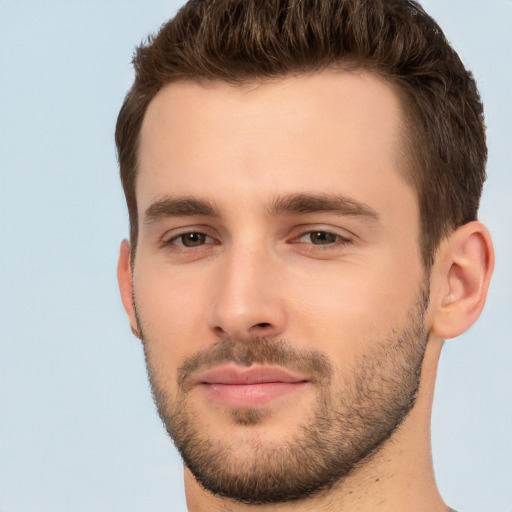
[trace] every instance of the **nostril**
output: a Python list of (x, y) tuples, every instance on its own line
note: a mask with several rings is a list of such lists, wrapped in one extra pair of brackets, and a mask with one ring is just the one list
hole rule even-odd
[(225, 333), (223, 329), (221, 327), (217, 326), (213, 328), (215, 329), (214, 330), (215, 334), (220, 335), (224, 335)]
[(266, 323), (262, 322), (262, 323), (255, 324), (254, 327), (265, 328), (270, 326), (270, 323)]

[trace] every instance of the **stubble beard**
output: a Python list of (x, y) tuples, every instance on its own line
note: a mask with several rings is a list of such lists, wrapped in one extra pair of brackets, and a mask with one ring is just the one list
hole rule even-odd
[[(424, 326), (425, 314), (428, 304), (428, 288), (422, 285), (418, 301), (408, 314), (405, 326), (370, 344), (371, 349), (355, 361), (350, 372), (337, 376), (331, 361), (318, 351), (297, 351), (287, 340), (262, 338), (235, 341), (227, 339), (186, 359), (178, 371), (177, 396), (172, 398), (151, 354), (151, 342), (144, 334), (143, 325), (138, 316), (152, 393), (160, 417), (189, 470), (203, 487), (213, 494), (249, 504), (281, 503), (308, 498), (337, 485), (378, 451), (399, 427), (415, 404), (421, 378), (421, 369), (428, 337)], [(251, 457), (241, 457), (229, 442), (223, 442), (222, 432), (206, 431), (198, 420), (199, 411), (194, 409), (188, 398), (191, 390), (189, 377), (194, 371), (229, 362), (244, 366), (255, 364), (275, 364), (293, 370), (307, 371), (314, 376), (315, 401), (303, 424), (291, 428), (292, 434), (278, 445), (259, 442), (249, 436)], [(249, 429), (264, 423), (269, 411), (264, 408), (225, 409), (239, 429)]]

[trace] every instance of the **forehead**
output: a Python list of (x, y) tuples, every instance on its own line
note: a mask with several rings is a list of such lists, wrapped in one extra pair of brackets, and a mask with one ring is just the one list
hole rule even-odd
[(296, 76), (264, 82), (236, 85), (219, 82), (199, 83), (183, 82), (169, 84), (160, 91), (149, 105), (141, 130), (137, 187), (139, 214), (145, 203), (157, 200), (163, 194), (203, 196), (215, 192), (217, 199), (242, 197), (244, 189), (252, 198), (267, 194), (274, 190), (285, 194), (305, 191), (323, 193), (335, 184), (339, 185), (341, 193), (355, 193), (362, 184), (376, 192), (379, 186), (390, 179), (404, 182), (401, 171), (404, 166), (402, 127), (403, 114), (399, 97), (385, 81), (366, 71), (339, 71)]

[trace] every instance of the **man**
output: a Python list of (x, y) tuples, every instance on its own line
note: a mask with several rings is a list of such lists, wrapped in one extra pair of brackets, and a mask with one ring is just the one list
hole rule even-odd
[(130, 241), (121, 244), (118, 273), (122, 298), (133, 332), (142, 340), (153, 394), (160, 416), (184, 460), (187, 503), (190, 511), (238, 510), (448, 511), (435, 485), (430, 450), (430, 414), (437, 364), (444, 339), (460, 335), (476, 321), (484, 305), (494, 260), (489, 232), (476, 218), (485, 171), (486, 151), (482, 108), (474, 80), (444, 38), (441, 30), (416, 2), (402, 0), (192, 0), (135, 56), (136, 79), (119, 114), (116, 136), (122, 179), (130, 216)]

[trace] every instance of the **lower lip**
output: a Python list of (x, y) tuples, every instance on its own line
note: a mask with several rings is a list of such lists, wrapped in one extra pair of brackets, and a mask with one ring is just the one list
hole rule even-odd
[(250, 384), (243, 385), (235, 384), (227, 384), (205, 383), (201, 385), (206, 391), (209, 397), (228, 406), (237, 407), (256, 407), (266, 405), (277, 399), (294, 393), (304, 388), (308, 383), (304, 381), (291, 383), (285, 382), (277, 382)]

